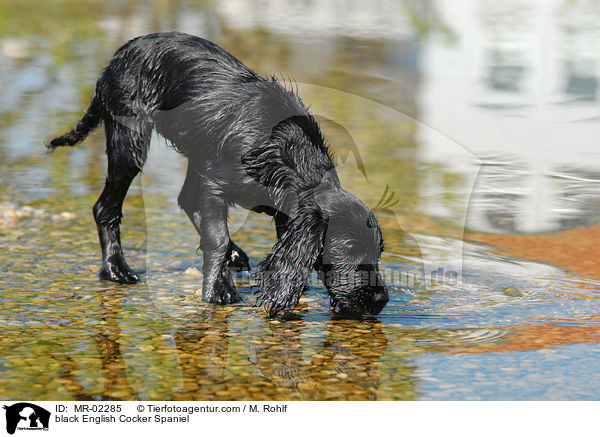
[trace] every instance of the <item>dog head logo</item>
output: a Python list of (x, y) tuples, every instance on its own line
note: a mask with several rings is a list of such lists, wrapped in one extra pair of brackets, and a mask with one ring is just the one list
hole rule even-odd
[(23, 430), (48, 430), (50, 416), (50, 412), (43, 408), (31, 403), (18, 403), (10, 406), (2, 406), (6, 411), (6, 427), (8, 434), (14, 434), (16, 429)]

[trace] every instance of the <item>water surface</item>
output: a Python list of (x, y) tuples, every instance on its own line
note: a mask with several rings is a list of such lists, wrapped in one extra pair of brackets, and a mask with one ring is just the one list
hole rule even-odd
[[(332, 2), (150, 1), (101, 2), (64, 0), (49, 2), (7, 0), (0, 3), (0, 251), (0, 399), (60, 399), (225, 400), (239, 399), (336, 400), (597, 399), (600, 386), (599, 266), (594, 248), (598, 228), (600, 163), (596, 145), (598, 130), (597, 78), (600, 4), (596, 2), (451, 2), (353, 2), (342, 12)], [(138, 34), (175, 29), (193, 33), (218, 42), (260, 73), (295, 78), (301, 96), (319, 118), (328, 141), (335, 147), (341, 183), (376, 211), (387, 243), (381, 267), (389, 281), (391, 300), (380, 315), (363, 320), (348, 320), (332, 314), (325, 290), (314, 278), (296, 310), (298, 321), (266, 321), (245, 276), (238, 278), (243, 303), (223, 308), (200, 301), (201, 269), (197, 235), (176, 202), (187, 163), (158, 137), (153, 138), (148, 164), (131, 188), (124, 207), (123, 244), (129, 264), (142, 273), (144, 282), (130, 287), (97, 280), (100, 256), (91, 209), (101, 190), (105, 172), (104, 135), (101, 129), (76, 148), (45, 154), (43, 140), (71, 128), (89, 102), (98, 73), (121, 43)], [(233, 237), (257, 265), (275, 240), (271, 218), (236, 209), (229, 220)], [(386, 189), (392, 200), (380, 202)]]

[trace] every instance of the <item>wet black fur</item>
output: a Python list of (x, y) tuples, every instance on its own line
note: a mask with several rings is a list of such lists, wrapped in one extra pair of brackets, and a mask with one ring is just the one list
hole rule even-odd
[(228, 206), (235, 205), (274, 216), (278, 240), (259, 267), (259, 301), (265, 305), (271, 317), (288, 313), (296, 306), (314, 267), (322, 276), (335, 308), (347, 313), (378, 313), (389, 298), (378, 272), (378, 264), (383, 245), (381, 231), (373, 214), (361, 201), (341, 188), (332, 159), (316, 122), (296, 93), (285, 88), (275, 79), (265, 79), (215, 44), (195, 36), (172, 32), (147, 35), (132, 40), (119, 49), (98, 79), (94, 97), (84, 117), (72, 131), (49, 142), (48, 150), (82, 141), (93, 128), (104, 122), (107, 142), (108, 170), (105, 188), (93, 209), (102, 248), (101, 278), (123, 283), (136, 283), (140, 277), (126, 264), (121, 247), (119, 230), (122, 204), (130, 184), (145, 164), (152, 129), (156, 130), (188, 159), (187, 176), (178, 200), (201, 236), (203, 256), (203, 300), (223, 304), (240, 301), (231, 277), (232, 268), (249, 268), (247, 255), (230, 241), (227, 225)]

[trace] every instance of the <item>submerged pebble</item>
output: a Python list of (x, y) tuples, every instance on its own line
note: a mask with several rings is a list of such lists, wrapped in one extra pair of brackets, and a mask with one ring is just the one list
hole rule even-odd
[(66, 220), (71, 220), (75, 218), (76, 217), (75, 214), (74, 214), (70, 212), (63, 212), (61, 213), (52, 215), (51, 218), (53, 221)]
[(12, 226), (24, 223), (25, 219), (38, 218), (49, 218), (53, 221), (72, 220), (77, 216), (74, 213), (66, 211), (55, 214), (50, 214), (42, 209), (34, 208), (30, 206), (19, 206), (14, 203), (4, 202), (6, 203), (0, 203), (0, 225), (8, 226)]
[(198, 278), (203, 276), (200, 270), (197, 268), (193, 266), (189, 267), (182, 273), (190, 277), (197, 278)]
[(31, 43), (26, 39), (9, 38), (3, 39), (0, 43), (0, 53), (8, 58), (17, 59), (19, 60), (27, 58), (31, 49)]
[(24, 206), (20, 207), (13, 203), (0, 203), (0, 225), (14, 225), (18, 224), (18, 222), (30, 217), (41, 217), (45, 215), (44, 211), (40, 209), (36, 209), (29, 206)]

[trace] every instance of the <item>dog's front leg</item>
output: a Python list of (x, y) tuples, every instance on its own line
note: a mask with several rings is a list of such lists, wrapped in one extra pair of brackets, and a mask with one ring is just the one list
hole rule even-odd
[(201, 223), (200, 225), (201, 249), (203, 253), (203, 273), (204, 277), (202, 295), (202, 301), (220, 304), (229, 304), (239, 302), (241, 297), (236, 290), (232, 279), (231, 270), (228, 265), (229, 258), (230, 242), (227, 224), (227, 205), (218, 197), (214, 195), (203, 195), (200, 204)]
[[(203, 197), (208, 188), (203, 187), (203, 181), (195, 170), (189, 164), (185, 181), (178, 198), (178, 203), (188, 216), (198, 233), (202, 235), (200, 204), (204, 201)], [(248, 256), (244, 251), (230, 240), (227, 257), (228, 261), (228, 268), (234, 271), (250, 270), (250, 265)]]

